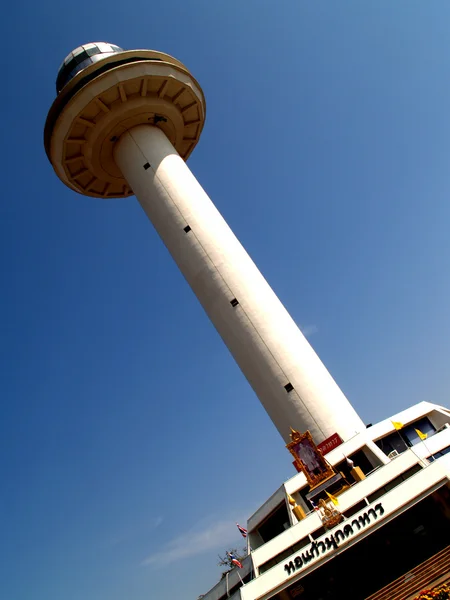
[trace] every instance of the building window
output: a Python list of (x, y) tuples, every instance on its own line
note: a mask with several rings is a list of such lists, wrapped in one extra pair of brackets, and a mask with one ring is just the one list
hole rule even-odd
[(285, 503), (283, 502), (267, 517), (265, 521), (258, 526), (257, 530), (264, 543), (266, 543), (290, 527), (289, 518)]
[(434, 454), (429, 456), (428, 458), (430, 461), (430, 459), (434, 460), (441, 457), (446, 455), (446, 454), (450, 453), (450, 446), (449, 446)]
[(231, 307), (236, 307), (239, 303), (237, 299), (235, 298), (233, 298), (230, 302), (230, 304), (233, 306)]
[(399, 455), (404, 452), (409, 448), (404, 438), (401, 434), (401, 429), (400, 431), (396, 431), (380, 439), (375, 442), (378, 447), (388, 456), (395, 450)]
[(184, 226), (184, 231), (187, 233), (191, 231), (191, 228), (188, 224), (185, 228)]
[(429, 437), (435, 433), (435, 428), (427, 417), (424, 417), (406, 426), (401, 430), (400, 430), (408, 445), (412, 446), (422, 441), (416, 431), (416, 429), (425, 434)]
[(320, 536), (326, 533), (326, 531), (324, 527), (321, 527), (314, 531), (310, 534), (313, 539), (314, 540), (318, 539)]
[(377, 446), (388, 456), (391, 452), (395, 451), (400, 454), (412, 446), (422, 441), (416, 431), (416, 429), (427, 435), (429, 437), (435, 433), (435, 428), (427, 417), (423, 417), (413, 423), (409, 424), (398, 430), (376, 441)]
[(389, 482), (384, 486), (380, 487), (367, 497), (368, 503), (372, 503), (414, 475), (423, 468), (417, 464), (412, 467), (404, 472), (400, 475)]
[(150, 164), (148, 162), (144, 164), (143, 167), (146, 171), (147, 170), (150, 168)]
[(361, 501), (354, 505), (346, 511), (344, 512), (344, 516), (348, 519), (361, 510), (363, 510), (367, 505), (367, 503), (365, 499)]
[(289, 393), (294, 390), (294, 388), (293, 386), (289, 381), (284, 387), (286, 391), (287, 392)]
[[(370, 449), (365, 446), (348, 457), (354, 464), (354, 466), (360, 467), (364, 474), (366, 475), (371, 472), (374, 468), (380, 464), (377, 458)], [(335, 471), (340, 473), (349, 481), (353, 483), (354, 479), (351, 473), (351, 469), (346, 460), (344, 460), (334, 465)], [(372, 461), (367, 456), (368, 453)]]

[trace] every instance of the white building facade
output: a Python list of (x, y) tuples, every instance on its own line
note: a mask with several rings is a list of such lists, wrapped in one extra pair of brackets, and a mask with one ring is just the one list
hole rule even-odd
[[(323, 600), (331, 598), (362, 600), (376, 595), (378, 591), (432, 557), (448, 550), (442, 570), (450, 572), (450, 431), (450, 410), (424, 402), (375, 425), (333, 449), (326, 457), (338, 473), (347, 470), (345, 474), (351, 486), (339, 495), (337, 509), (344, 517), (343, 521), (330, 530), (324, 528), (320, 512), (313, 509), (307, 498), (309, 489), (304, 473), (299, 473), (284, 483), (247, 521), (249, 554), (243, 562), (243, 569), (235, 568), (204, 596), (202, 600), (287, 600), (298, 597), (302, 600)], [(347, 458), (360, 465), (366, 476), (362, 481), (352, 481), (348, 471)], [(294, 498), (306, 513), (305, 519), (297, 520), (289, 504), (289, 498)], [(402, 422), (403, 428), (398, 432), (392, 422)], [(397, 598), (388, 588), (385, 599)], [(415, 429), (427, 435), (426, 440), (421, 440)]]

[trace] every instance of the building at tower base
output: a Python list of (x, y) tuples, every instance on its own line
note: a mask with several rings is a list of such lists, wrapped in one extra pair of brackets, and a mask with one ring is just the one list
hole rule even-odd
[[(203, 596), (203, 600), (324, 600), (329, 598), (351, 600), (409, 600), (420, 592), (450, 578), (450, 411), (440, 406), (423, 402), (368, 428), (351, 439), (336, 446), (324, 455), (327, 460), (350, 484), (333, 497), (338, 503), (331, 505), (324, 486), (312, 494), (305, 475), (300, 472), (284, 483), (248, 520), (248, 555), (243, 561), (243, 569), (235, 567), (213, 588)], [(327, 526), (327, 519), (318, 507), (321, 497), (342, 517), (334, 526)], [(301, 511), (291, 509), (294, 502)], [(352, 475), (355, 466), (359, 470)]]

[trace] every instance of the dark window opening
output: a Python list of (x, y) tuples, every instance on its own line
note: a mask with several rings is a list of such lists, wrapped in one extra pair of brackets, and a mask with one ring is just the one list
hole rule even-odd
[(388, 456), (395, 451), (399, 454), (405, 452), (408, 448), (408, 446), (400, 431), (395, 431), (387, 436), (375, 442), (378, 447)]
[(367, 497), (368, 503), (372, 503), (379, 498), (399, 485), (418, 472), (423, 468), (417, 464), (412, 467), (399, 476), (389, 482), (384, 486), (380, 487)]
[(288, 393), (294, 390), (294, 389), (293, 385), (289, 382), (284, 386), (285, 389)]
[(184, 226), (184, 231), (187, 233), (191, 231), (191, 228), (188, 224), (185, 228)]
[(143, 166), (145, 170), (148, 170), (150, 168), (150, 164), (148, 162), (143, 165)]
[(285, 503), (283, 502), (275, 511), (270, 514), (267, 518), (257, 529), (258, 532), (264, 543), (266, 543), (290, 527), (289, 517)]
[(236, 307), (239, 303), (237, 299), (235, 298), (233, 298), (230, 302), (230, 304), (233, 306), (231, 307)]
[(411, 424), (406, 426), (400, 431), (406, 440), (408, 445), (412, 446), (422, 441), (416, 430), (418, 430), (429, 437), (435, 433), (435, 428), (427, 417), (424, 417)]
[(324, 527), (321, 527), (311, 533), (311, 537), (315, 540), (319, 538), (321, 536), (326, 533), (326, 531)]
[(348, 519), (361, 510), (362, 510), (367, 506), (367, 502), (364, 500), (362, 500), (344, 512), (344, 516)]
[(434, 460), (443, 456), (444, 456), (450, 452), (450, 446), (449, 446), (434, 454), (429, 456), (428, 458), (430, 461), (430, 459)]
[[(377, 465), (372, 463), (363, 449), (362, 448), (348, 457), (353, 462), (355, 467), (359, 467), (365, 475), (371, 472)], [(338, 463), (334, 467), (335, 471), (342, 474), (347, 481), (354, 484), (354, 479), (351, 473), (351, 466), (347, 463), (347, 459)]]
[(416, 431), (416, 429), (430, 437), (435, 433), (435, 428), (427, 417), (424, 417), (411, 424), (405, 426), (401, 429), (394, 432), (375, 442), (380, 449), (387, 455), (394, 451), (400, 454), (421, 441), (420, 437)]

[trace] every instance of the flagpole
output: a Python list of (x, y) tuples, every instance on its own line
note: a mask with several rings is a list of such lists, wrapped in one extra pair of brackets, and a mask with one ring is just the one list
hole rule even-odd
[(406, 449), (411, 451), (416, 457), (419, 461), (423, 461), (423, 459), (415, 453), (414, 449), (412, 444), (408, 446), (408, 445), (403, 437), (400, 432), (404, 427), (404, 425), (402, 422), (392, 421), (391, 422), (393, 426), (406, 448)]
[(431, 452), (426, 444), (424, 440), (421, 440), (422, 444), (423, 443), (427, 453), (429, 455), (426, 459), (430, 462), (434, 461), (435, 460), (431, 453)]
[[(238, 529), (241, 534), (246, 540), (246, 546), (247, 556), (243, 558), (245, 558), (250, 555), (249, 554), (249, 549), (251, 552), (250, 544), (249, 546), (249, 541), (248, 530), (244, 528), (241, 526), (236, 522)], [(245, 585), (240, 575), (239, 570), (237, 572), (237, 573), (243, 587)], [(242, 567), (242, 565), (239, 561), (239, 565), (236, 565), (238, 569)], [(232, 557), (232, 555), (231, 554), (227, 552), (228, 556)], [(251, 574), (250, 572), (250, 576), (251, 578)]]
[(400, 430), (396, 429), (397, 434), (398, 434), (406, 449), (408, 449), (408, 445), (403, 437), (400, 432)]
[(408, 445), (403, 437), (400, 432), (404, 427), (404, 424), (400, 422), (395, 421), (391, 421), (391, 422), (394, 427), (394, 428), (402, 441), (406, 449), (410, 449), (412, 446), (408, 446)]
[(251, 551), (250, 542), (247, 529), (246, 529), (241, 526), (236, 522), (236, 525), (239, 531), (246, 541), (246, 547), (247, 557)]
[(431, 452), (427, 445), (426, 446), (425, 441), (427, 438), (427, 434), (422, 433), (420, 430), (416, 429), (415, 430), (416, 432), (419, 437), (420, 441), (423, 443), (426, 450), (426, 453), (430, 456), (426, 458), (431, 462), (430, 459), (431, 457), (434, 462), (434, 457), (432, 458)]
[[(400, 422), (391, 421), (392, 424), (405, 445), (407, 449), (411, 450), (416, 457), (419, 461), (428, 460), (430, 459), (426, 458), (422, 458), (418, 455), (416, 453), (413, 448), (413, 443), (409, 447), (406, 443), (403, 437), (400, 432), (404, 428), (404, 424)], [(421, 442), (424, 443), (426, 451), (431, 457), (431, 453), (429, 449), (425, 443), (425, 439), (427, 438), (427, 434), (423, 434), (420, 430), (416, 429), (415, 430)]]
[(427, 452), (429, 455), (428, 460), (432, 459), (433, 462), (435, 460), (431, 453), (430, 449), (428, 447), (425, 443), (425, 440), (421, 440), (425, 447)]
[(423, 462), (425, 459), (420, 457), (414, 450), (412, 445), (408, 449), (412, 452), (421, 463), (425, 466), (427, 465)]

